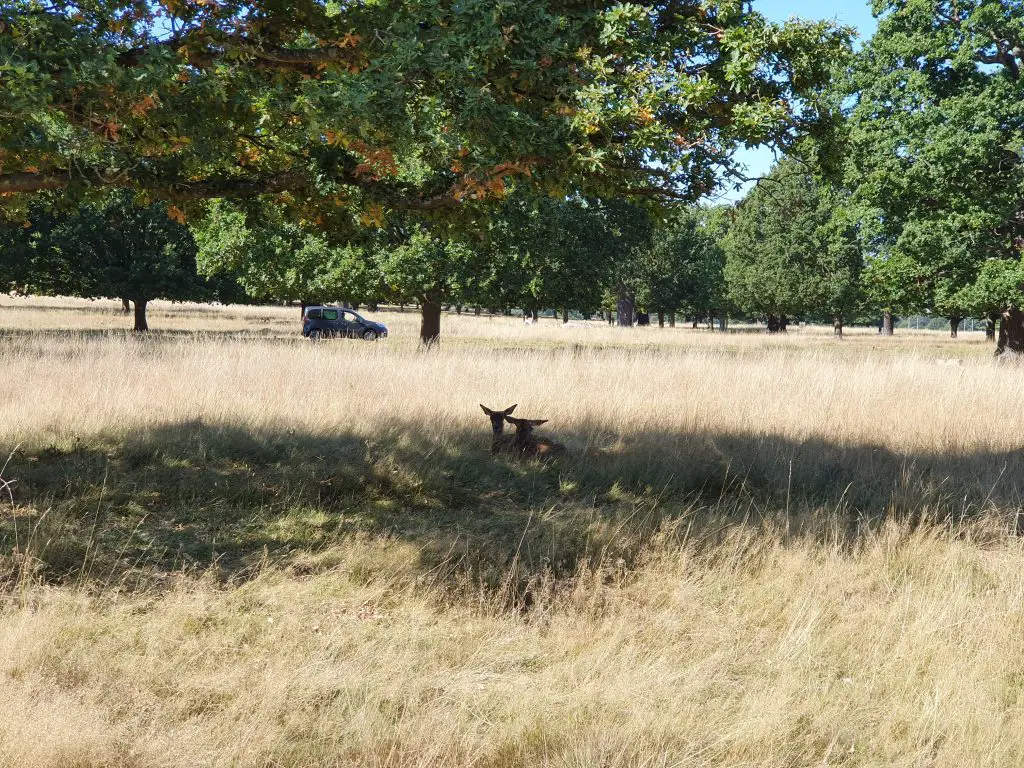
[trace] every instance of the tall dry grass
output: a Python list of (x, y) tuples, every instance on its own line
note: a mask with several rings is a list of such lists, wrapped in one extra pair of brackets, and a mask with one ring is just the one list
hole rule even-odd
[[(860, 334), (840, 343), (813, 329), (782, 339), (669, 330), (521, 324), (505, 319), (445, 318), (451, 341), (428, 355), (414, 349), (415, 316), (387, 315), (393, 336), (383, 343), (304, 343), (293, 338), (296, 310), (166, 308), (166, 332), (141, 340), (114, 330), (113, 304), (78, 313), (71, 328), (39, 324), (59, 307), (0, 301), (0, 444), (15, 497), (0, 507), (0, 536), (8, 574), (0, 623), (0, 764), (30, 766), (589, 765), (1015, 765), (1021, 762), (1022, 549), (1016, 536), (1021, 494), (1023, 371), (991, 362), (978, 340)], [(489, 427), (478, 402), (552, 420), (544, 429), (569, 445), (571, 457), (556, 465), (518, 464), (488, 455)]]

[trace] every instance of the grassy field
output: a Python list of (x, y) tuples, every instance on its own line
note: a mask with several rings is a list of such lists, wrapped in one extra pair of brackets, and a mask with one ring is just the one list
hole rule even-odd
[[(1024, 763), (1024, 549), (1019, 538), (1024, 484), (1024, 369), (994, 362), (982, 335), (853, 332), (841, 342), (824, 329), (796, 329), (785, 337), (546, 321), (531, 327), (509, 318), (445, 317), (441, 350), (416, 350), (416, 313), (379, 313), (392, 330), (386, 342), (302, 342), (297, 308), (220, 308), (155, 303), (145, 339), (129, 334), (115, 303), (0, 298), (0, 765), (63, 768), (202, 766), (1004, 766)], [(545, 465), (492, 457), (481, 403), (549, 421), (540, 432), (568, 445), (569, 457)]]

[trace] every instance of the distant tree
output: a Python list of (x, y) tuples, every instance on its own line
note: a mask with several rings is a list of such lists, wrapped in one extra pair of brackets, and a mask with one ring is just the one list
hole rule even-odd
[(650, 245), (655, 221), (648, 210), (636, 204), (621, 200), (615, 200), (605, 203), (605, 212), (609, 236), (609, 245), (613, 267), (609, 288), (614, 298), (617, 324), (624, 327), (633, 325), (637, 302), (637, 293), (642, 289), (644, 282), (642, 262), (643, 255)]
[(486, 254), (481, 250), (472, 248), (463, 242), (443, 236), (420, 225), (414, 225), (408, 228), (393, 227), (379, 239), (377, 249), (380, 267), (385, 281), (394, 295), (401, 301), (417, 301), (421, 306), (420, 343), (429, 349), (440, 341), (442, 308), (444, 304), (466, 303), (472, 296), (469, 286), (474, 276), (483, 273)]
[(845, 319), (856, 310), (862, 259), (856, 232), (851, 222), (841, 211), (841, 202), (835, 193), (819, 185), (803, 167), (791, 161), (782, 163), (740, 203), (725, 241), (726, 261), (725, 273), (730, 298), (743, 312), (766, 319), (770, 331), (785, 331), (790, 318), (813, 312), (826, 313), (833, 318), (840, 333)]
[(492, 216), (487, 248), (490, 253), (488, 274), (481, 286), (488, 303), (503, 306), (519, 306), (529, 312), (549, 308), (562, 310), (563, 320), (567, 320), (569, 310), (577, 310), (586, 315), (598, 311), (621, 250), (606, 207), (598, 200), (531, 198), (521, 196), (510, 200)]
[(195, 242), (187, 227), (170, 219), (165, 205), (139, 206), (128, 192), (118, 191), (96, 203), (63, 210), (58, 206), (41, 206), (23, 228), (20, 243), (14, 253), (18, 289), (27, 293), (84, 297), (130, 299), (134, 306), (134, 331), (148, 331), (147, 306), (152, 299), (195, 300), (207, 297), (207, 288), (197, 273)]
[(372, 242), (365, 238), (361, 244), (338, 245), (313, 228), (296, 224), (282, 207), (266, 204), (240, 204), (227, 201), (213, 201), (207, 212), (193, 227), (199, 248), (199, 268), (208, 277), (231, 276), (251, 295), (275, 300), (311, 303), (341, 299), (357, 304), (384, 299), (386, 290), (379, 265), (374, 262)]
[(637, 303), (648, 311), (657, 313), (660, 325), (664, 324), (664, 314), (680, 311), (697, 316), (713, 316), (725, 309), (726, 289), (724, 278), (724, 254), (711, 219), (715, 214), (701, 208), (687, 208), (671, 212), (666, 219), (656, 226), (649, 246), (642, 249), (638, 257), (638, 274), (640, 283), (637, 294)]

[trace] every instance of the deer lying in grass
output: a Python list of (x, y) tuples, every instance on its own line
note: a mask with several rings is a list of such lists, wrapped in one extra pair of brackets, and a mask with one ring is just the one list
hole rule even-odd
[[(510, 414), (518, 407), (514, 405), (502, 410), (492, 409), (480, 404), (483, 411), (491, 420), (492, 428), (492, 441), (491, 450), (492, 454), (507, 453), (528, 458), (538, 457), (543, 458), (566, 454), (565, 446), (544, 438), (538, 438), (532, 434), (535, 427), (547, 422), (547, 420), (514, 419)], [(517, 427), (514, 435), (504, 435), (505, 421)]]
[(505, 420), (516, 427), (516, 432), (509, 451), (526, 458), (550, 458), (564, 455), (568, 452), (565, 446), (545, 438), (533, 436), (533, 429), (547, 422), (547, 419), (540, 420), (534, 419), (519, 419), (506, 415)]
[(484, 412), (490, 419), (492, 427), (492, 443), (491, 450), (492, 454), (497, 454), (503, 452), (509, 451), (515, 439), (515, 435), (504, 435), (504, 431), (505, 419), (517, 408), (517, 403), (503, 410), (490, 409), (482, 404), (480, 406)]

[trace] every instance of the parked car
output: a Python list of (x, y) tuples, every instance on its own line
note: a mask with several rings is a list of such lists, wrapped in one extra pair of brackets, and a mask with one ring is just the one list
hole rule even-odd
[(387, 327), (380, 323), (365, 318), (353, 310), (329, 306), (312, 306), (305, 309), (302, 332), (303, 336), (315, 340), (332, 337), (360, 338), (369, 341), (374, 341), (381, 337), (387, 337), (388, 333)]

